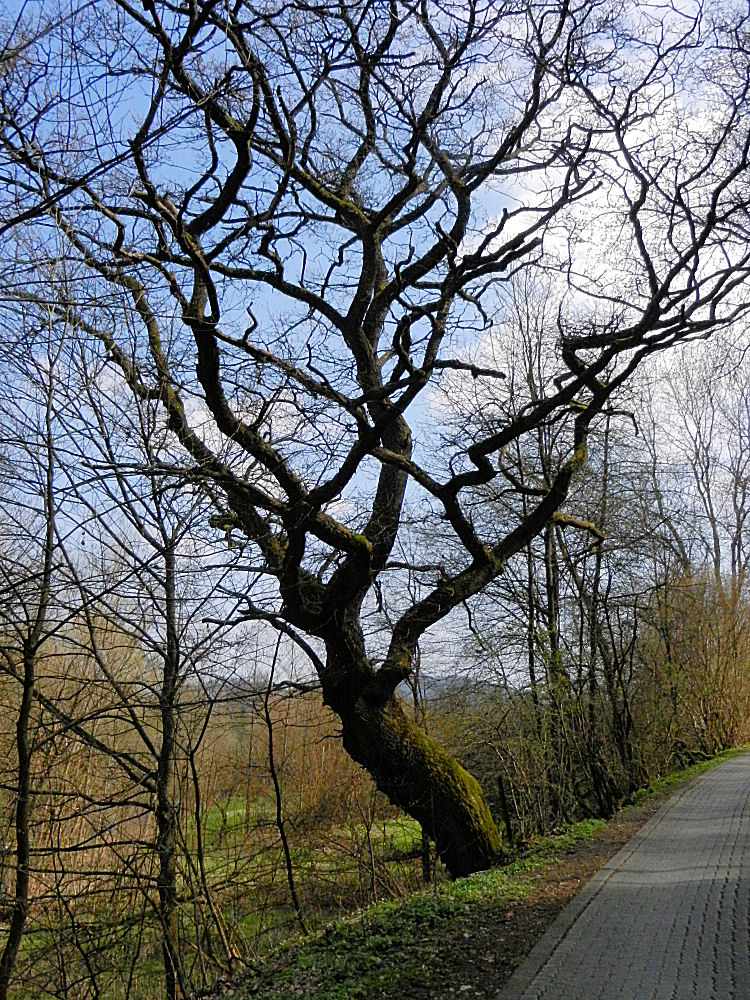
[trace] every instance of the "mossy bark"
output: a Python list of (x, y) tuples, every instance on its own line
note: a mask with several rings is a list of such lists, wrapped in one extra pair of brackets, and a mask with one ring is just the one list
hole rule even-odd
[(438, 855), (453, 878), (486, 869), (505, 860), (501, 845), (501, 838), (484, 798), (480, 785), (436, 740), (429, 735), (407, 714), (395, 690), (400, 680), (389, 672), (376, 671), (369, 660), (356, 608), (350, 607), (346, 613), (332, 620), (325, 636), (327, 655), (326, 664), (320, 671), (324, 701), (341, 718), (343, 747), (350, 756), (370, 773), (378, 788), (393, 803), (419, 822), (435, 844)]
[(395, 804), (421, 823), (435, 843), (438, 854), (453, 878), (486, 869), (504, 860), (500, 836), (484, 799), (479, 783), (433, 739), (408, 717), (397, 698), (393, 696), (384, 704), (371, 704), (364, 697), (338, 712), (342, 722), (344, 746), (348, 753), (370, 773), (381, 791)]

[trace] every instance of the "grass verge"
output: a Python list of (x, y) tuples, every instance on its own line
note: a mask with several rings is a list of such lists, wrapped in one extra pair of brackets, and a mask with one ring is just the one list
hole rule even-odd
[(449, 883), (437, 884), (426, 892), (400, 901), (381, 903), (344, 920), (336, 921), (312, 936), (293, 940), (267, 957), (237, 985), (224, 994), (224, 1000), (282, 1000), (297, 997), (307, 1000), (360, 1000), (408, 995), (414, 998), (491, 996), (532, 946), (559, 910), (677, 787), (742, 750), (732, 750), (655, 781), (633, 797), (633, 803), (622, 810), (612, 821), (584, 820), (559, 833), (533, 841), (511, 864)]

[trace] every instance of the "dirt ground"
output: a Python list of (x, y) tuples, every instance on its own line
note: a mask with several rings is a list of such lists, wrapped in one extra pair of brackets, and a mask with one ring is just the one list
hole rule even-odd
[(466, 906), (465, 916), (451, 925), (451, 929), (442, 942), (428, 983), (417, 980), (399, 983), (398, 992), (381, 994), (379, 1000), (445, 1000), (454, 996), (467, 999), (493, 997), (562, 909), (588, 881), (633, 835), (660, 806), (664, 798), (658, 798), (618, 815), (592, 840), (580, 842), (561, 859), (540, 870), (530, 877), (534, 887), (528, 899), (508, 910), (499, 909), (497, 904), (471, 904)]

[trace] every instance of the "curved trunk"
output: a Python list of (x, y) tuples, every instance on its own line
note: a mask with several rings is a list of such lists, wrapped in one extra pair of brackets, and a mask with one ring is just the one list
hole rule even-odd
[(373, 704), (361, 696), (348, 706), (333, 706), (342, 721), (343, 746), (351, 757), (368, 770), (379, 788), (392, 802), (421, 823), (436, 844), (437, 853), (453, 878), (463, 876), (485, 869), (504, 860), (499, 833), (491, 816), (478, 782), (433, 739), (408, 717), (396, 697), (392, 696), (385, 704)]
[(357, 608), (351, 606), (331, 617), (325, 638), (327, 657), (319, 671), (324, 701), (341, 719), (343, 746), (349, 756), (367, 770), (380, 790), (393, 803), (419, 822), (435, 844), (438, 855), (453, 878), (486, 869), (505, 860), (500, 836), (477, 780), (472, 776), (408, 715), (394, 691), (399, 679), (391, 673), (376, 672), (369, 660)]

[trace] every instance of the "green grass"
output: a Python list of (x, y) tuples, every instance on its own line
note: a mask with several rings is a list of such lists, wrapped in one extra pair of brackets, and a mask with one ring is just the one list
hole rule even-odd
[(285, 949), (270, 957), (256, 973), (251, 975), (243, 986), (225, 998), (261, 997), (265, 1000), (284, 1000), (289, 997), (303, 997), (307, 1000), (352, 1000), (369, 997), (375, 989), (386, 989), (397, 985), (401, 970), (407, 963), (412, 975), (419, 968), (421, 944), (434, 941), (442, 926), (451, 919), (459, 904), (454, 900), (441, 894), (413, 896), (405, 901), (379, 904), (352, 918), (334, 922), (318, 933), (298, 942), (298, 948)]
[(374, 850), (380, 855), (390, 852), (408, 852), (416, 848), (421, 842), (421, 827), (419, 823), (409, 817), (400, 817), (380, 822), (374, 825), (371, 834)]
[[(248, 887), (246, 895), (235, 903), (229, 920), (241, 940), (253, 947), (267, 948), (272, 941), (288, 937), (290, 927), (296, 926), (290, 907), (281, 845), (272, 819), (268, 819), (263, 828), (264, 843), (258, 843), (253, 828), (247, 834), (244, 829), (245, 799), (235, 798), (219, 806), (212, 805), (203, 814), (205, 856), (203, 864), (211, 879), (243, 881)], [(303, 898), (307, 925), (314, 929), (352, 910), (362, 896), (362, 872), (356, 856), (357, 848), (366, 859), (365, 826), (360, 823), (353, 826), (332, 827), (303, 845), (294, 842), (299, 837), (293, 825), (288, 829), (295, 880)], [(412, 855), (421, 843), (421, 826), (407, 816), (377, 820), (369, 831), (375, 859), (387, 859), (389, 870), (394, 871), (393, 860), (401, 875), (416, 885), (418, 877), (415, 861), (408, 861), (399, 866), (398, 855)], [(235, 851), (245, 842), (247, 851), (238, 863)], [(258, 893), (267, 895), (259, 910)]]
[[(528, 845), (510, 864), (462, 879), (433, 886), (430, 891), (401, 901), (381, 903), (347, 919), (336, 921), (315, 934), (294, 940), (265, 959), (239, 988), (223, 996), (223, 1000), (282, 1000), (295, 996), (307, 1000), (363, 1000), (383, 990), (398, 989), (401, 982), (430, 981), (436, 953), (446, 930), (475, 906), (488, 906), (501, 912), (527, 898), (532, 890), (535, 874), (564, 855), (577, 844), (592, 838), (607, 825), (604, 820), (585, 819), (557, 834), (540, 838)], [(740, 747), (659, 779), (632, 797), (634, 806), (675, 789), (695, 776), (746, 749)]]
[(403, 977), (429, 979), (435, 951), (440, 946), (441, 932), (456, 918), (465, 915), (467, 907), (482, 903), (505, 909), (528, 896), (532, 883), (530, 876), (536, 871), (559, 858), (576, 843), (591, 837), (605, 825), (602, 820), (584, 820), (558, 835), (541, 839), (509, 865), (432, 887), (429, 891), (401, 901), (380, 903), (352, 917), (332, 923), (319, 932), (285, 947), (274, 954), (233, 993), (227, 995), (226, 1000), (243, 1000), (248, 997), (264, 1000), (283, 1000), (287, 997), (303, 997), (307, 1000), (357, 1000), (371, 996), (380, 990), (397, 988)]
[[(222, 809), (214, 803), (203, 810), (201, 817), (202, 832), (205, 843), (211, 845), (221, 840), (232, 842), (237, 835), (245, 836), (247, 824), (250, 828), (260, 822), (272, 822), (275, 808), (270, 797), (257, 795), (251, 800), (249, 816), (247, 812), (248, 805), (244, 796), (235, 796), (224, 803)], [(194, 826), (195, 820), (192, 815), (187, 818), (186, 826), (192, 842), (195, 838)]]
[(631, 805), (637, 806), (660, 794), (677, 789), (693, 778), (722, 762), (746, 752), (750, 749), (750, 745), (745, 745), (736, 748), (732, 748), (722, 751), (715, 756), (700, 761), (684, 769), (672, 772), (655, 780), (645, 787), (635, 792), (631, 798)]

